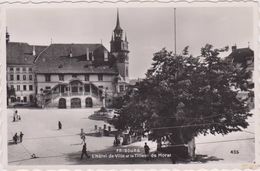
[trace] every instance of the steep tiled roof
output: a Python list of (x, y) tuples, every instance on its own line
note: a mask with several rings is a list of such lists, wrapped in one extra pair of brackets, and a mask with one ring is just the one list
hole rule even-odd
[[(52, 44), (42, 52), (40, 56), (38, 56), (35, 62), (36, 66), (36, 73), (91, 73), (116, 74), (115, 68), (111, 66), (111, 61), (105, 62), (104, 59), (104, 51), (108, 52), (104, 46), (100, 44)], [(94, 61), (87, 60), (87, 51), (92, 52), (94, 57)], [(71, 52), (72, 56), (69, 56)]]
[(249, 48), (240, 48), (238, 49), (233, 50), (233, 51), (229, 56), (229, 58), (232, 58), (234, 63), (240, 63), (244, 65), (245, 63), (246, 65), (246, 61), (251, 59), (249, 59), (250, 57), (253, 61), (254, 53), (254, 51)]
[[(32, 65), (35, 58), (35, 56), (33, 56), (33, 46), (26, 43), (14, 42), (10, 42), (6, 44), (7, 48), (7, 51), (6, 49), (7, 57), (7, 64), (10, 65)], [(40, 53), (46, 46), (34, 46), (35, 48), (36, 55)]]

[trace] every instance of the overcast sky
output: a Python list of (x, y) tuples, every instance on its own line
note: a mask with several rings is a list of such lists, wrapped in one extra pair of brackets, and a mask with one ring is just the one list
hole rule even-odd
[[(50, 44), (52, 38), (52, 43), (100, 43), (101, 39), (106, 48), (110, 50), (109, 42), (116, 23), (116, 8), (94, 8), (66, 9), (7, 9), (7, 24), (8, 30), (11, 36), (11, 41), (18, 42), (26, 42), (30, 44), (45, 45)], [(190, 52), (195, 56), (199, 55), (201, 47), (208, 43), (216, 47), (231, 46), (235, 44), (239, 47), (248, 47), (248, 42), (251, 42), (250, 46), (253, 50), (253, 12), (252, 8), (240, 7), (197, 8), (176, 8), (177, 26), (177, 53), (181, 53), (182, 49), (189, 44)], [(151, 65), (153, 54), (154, 53), (165, 47), (169, 50), (173, 50), (174, 44), (174, 35), (173, 22), (174, 24), (173, 8), (119, 8), (120, 18), (120, 25), (127, 34), (129, 45), (130, 55), (129, 53), (130, 66), (129, 70), (131, 78), (137, 78), (144, 77), (147, 70)]]

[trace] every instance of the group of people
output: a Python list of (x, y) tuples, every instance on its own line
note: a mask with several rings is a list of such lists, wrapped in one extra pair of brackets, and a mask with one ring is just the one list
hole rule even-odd
[[(13, 139), (13, 141), (16, 145), (18, 142), (22, 142), (23, 141), (23, 137), (24, 135), (21, 131), (19, 135), (17, 134), (19, 133), (15, 133), (12, 139)], [(21, 116), (19, 115), (17, 110), (14, 110), (13, 117), (13, 122), (15, 122), (21, 120)]]
[(23, 137), (24, 135), (21, 131), (19, 137), (17, 133), (15, 133), (15, 135), (13, 137), (13, 141), (16, 145), (19, 141), (21, 143), (23, 141)]
[(13, 116), (13, 122), (21, 120), (21, 116), (19, 115), (17, 110), (15, 110)]
[(118, 135), (115, 135), (115, 138), (113, 144), (115, 146), (119, 146), (120, 144), (121, 143), (119, 138)]

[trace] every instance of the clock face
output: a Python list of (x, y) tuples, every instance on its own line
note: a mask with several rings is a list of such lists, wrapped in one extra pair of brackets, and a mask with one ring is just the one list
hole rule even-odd
[(118, 56), (119, 62), (124, 62), (125, 60), (124, 54), (123, 56), (122, 54)]

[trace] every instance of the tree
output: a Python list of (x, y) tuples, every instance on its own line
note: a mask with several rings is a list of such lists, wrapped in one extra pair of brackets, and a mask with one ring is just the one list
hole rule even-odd
[(119, 115), (112, 123), (117, 129), (122, 130), (129, 129), (133, 132), (143, 130), (151, 133), (151, 138), (159, 142), (166, 141), (176, 145), (188, 143), (191, 139), (199, 134), (227, 134), (234, 131), (240, 131), (248, 126), (247, 117), (251, 116), (247, 102), (247, 98), (242, 99), (238, 98), (238, 94), (241, 90), (245, 91), (252, 92), (247, 86), (247, 82), (249, 75), (245, 69), (237, 68), (219, 57), (219, 53), (226, 51), (228, 47), (221, 49), (213, 49), (212, 45), (207, 44), (201, 50), (201, 56), (197, 57), (182, 55), (174, 55), (170, 52), (164, 49), (154, 54), (152, 67), (147, 71), (146, 78), (135, 87), (135, 91), (131, 90), (124, 96), (122, 105), (118, 111)]

